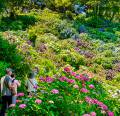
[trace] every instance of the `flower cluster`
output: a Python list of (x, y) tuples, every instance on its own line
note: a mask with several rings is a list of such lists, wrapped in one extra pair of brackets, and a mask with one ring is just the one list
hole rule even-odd
[(24, 109), (26, 106), (26, 104), (21, 104), (20, 103), (19, 108)]
[(70, 67), (65, 67), (64, 70), (66, 73), (70, 73), (71, 71)]
[(85, 114), (82, 116), (96, 116), (96, 113), (94, 112), (89, 113), (91, 114)]
[(95, 88), (94, 85), (90, 84), (89, 87), (90, 89), (94, 89)]
[(46, 78), (42, 77), (40, 77), (40, 81), (44, 82), (51, 83), (55, 80), (54, 79), (48, 76)]
[(76, 72), (70, 72), (71, 76), (76, 76)]
[(16, 100), (16, 104), (17, 103), (23, 102), (20, 100)]
[[(80, 107), (82, 108), (84, 103), (87, 104), (87, 103), (89, 104), (88, 107), (92, 107), (95, 106), (98, 108), (92, 109), (92, 108), (88, 108), (93, 110), (91, 111), (87, 110), (87, 107), (86, 105), (86, 112), (90, 112), (91, 113), (82, 114), (82, 116), (95, 116), (99, 113), (104, 114), (110, 116), (114, 116), (114, 113), (109, 110), (108, 106), (103, 103), (101, 99), (99, 100), (92, 98), (85, 95), (91, 95), (91, 93), (97, 93), (96, 92), (97, 86), (94, 86), (94, 85), (88, 76), (89, 75), (81, 74), (76, 74), (78, 73), (73, 71), (68, 67), (66, 67), (63, 73), (64, 75), (58, 78), (53, 78), (48, 76), (44, 78), (42, 77), (40, 77), (40, 82), (46, 82), (41, 84), (45, 84), (46, 87), (43, 88), (39, 91), (41, 96), (42, 93), (43, 97), (45, 94), (45, 100), (42, 96), (40, 97), (44, 100), (42, 101), (41, 99), (37, 99), (38, 97), (34, 100), (35, 99), (31, 98), (28, 99), (33, 101), (31, 103), (35, 102), (34, 106), (37, 105), (39, 111), (39, 106), (41, 109), (45, 106), (43, 105), (50, 105), (50, 104), (55, 106), (56, 107), (61, 108), (61, 106), (65, 108), (67, 103), (66, 101), (65, 104), (62, 104), (62, 102), (64, 102), (65, 95), (66, 97), (67, 95), (66, 99), (67, 99), (69, 103), (73, 104), (75, 101), (76, 105), (77, 103), (81, 105)], [(16, 100), (17, 104), (18, 104), (20, 109), (24, 109), (27, 105), (29, 109), (29, 102), (28, 104), (25, 102), (23, 101), (26, 101), (20, 98), (22, 100)], [(18, 96), (24, 96), (24, 93), (18, 93)], [(58, 106), (56, 106), (56, 103), (58, 103)], [(86, 96), (84, 100), (84, 98), (83, 96)], [(23, 102), (25, 103), (22, 104), (20, 103)], [(74, 110), (70, 112), (73, 112), (74, 114)], [(98, 96), (94, 96), (95, 98)], [(73, 98), (74, 100), (71, 99)], [(93, 94), (95, 95), (97, 94)], [(70, 100), (69, 98), (70, 96)], [(60, 106), (59, 104), (60, 102)]]
[(34, 89), (38, 89), (38, 86), (36, 85), (35, 84)]
[(20, 97), (24, 96), (24, 93), (18, 93), (17, 96)]
[(82, 88), (80, 91), (84, 93), (88, 93), (90, 91), (85, 88)]
[(62, 82), (67, 80), (67, 77), (63, 76), (58, 79)]
[(59, 90), (55, 89), (53, 89), (52, 88), (51, 93), (55, 94), (59, 94)]
[(62, 77), (61, 77), (58, 79), (62, 82), (65, 81), (72, 84), (73, 83), (75, 83), (75, 80), (74, 79), (70, 79), (64, 76)]
[(114, 116), (113, 112), (108, 111), (108, 107), (103, 103), (96, 99), (93, 99), (89, 97), (87, 97), (86, 96), (85, 101), (90, 104), (95, 104), (99, 106), (99, 108), (102, 108), (100, 109), (109, 113), (107, 114), (110, 116), (110, 113), (111, 114), (113, 114), (112, 116)]
[(79, 74), (81, 75), (76, 75), (75, 78), (82, 81), (86, 81), (86, 82), (90, 80), (87, 75)]
[(79, 89), (79, 86), (77, 85), (73, 85), (74, 88)]
[(37, 100), (36, 98), (35, 103), (40, 104), (42, 103), (42, 100), (38, 99)]

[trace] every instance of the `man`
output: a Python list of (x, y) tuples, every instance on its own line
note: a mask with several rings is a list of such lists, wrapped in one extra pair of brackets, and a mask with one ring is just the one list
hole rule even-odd
[(5, 116), (5, 113), (9, 106), (12, 102), (12, 94), (11, 90), (12, 86), (12, 78), (11, 80), (12, 69), (8, 68), (7, 70), (6, 68), (6, 73), (5, 77), (2, 78), (1, 81), (2, 79), (1, 84), (1, 88), (2, 102), (2, 106), (0, 116)]

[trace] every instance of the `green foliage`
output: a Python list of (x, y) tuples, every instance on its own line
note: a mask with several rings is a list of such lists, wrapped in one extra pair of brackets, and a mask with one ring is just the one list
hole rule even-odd
[(65, 12), (67, 9), (71, 9), (72, 7), (73, 0), (48, 0), (50, 1), (46, 0), (43, 2), (45, 2), (47, 7), (51, 9), (55, 9), (61, 12)]
[(49, 44), (53, 42), (55, 42), (59, 39), (57, 37), (50, 33), (49, 33), (42, 35), (38, 36), (38, 38), (36, 40), (36, 47), (39, 47), (40, 43), (44, 43), (49, 45), (47, 46), (51, 46)]
[(96, 39), (96, 38), (106, 42), (114, 42), (118, 40), (118, 37), (113, 33), (109, 32), (105, 31), (107, 32), (102, 32), (97, 29), (94, 30), (90, 29), (89, 32), (90, 32), (90, 36), (95, 39)]
[(105, 20), (100, 18), (101, 17), (89, 17), (85, 19), (85, 21), (88, 26), (89, 26), (97, 28), (96, 27), (98, 28), (106, 25), (104, 23)]
[(8, 41), (4, 39), (0, 36), (0, 51), (1, 49), (0, 53), (0, 57), (1, 55), (0, 60), (1, 60), (12, 63), (12, 64), (17, 63), (19, 63), (21, 60), (21, 56), (19, 55), (17, 55), (16, 45), (11, 45)]
[[(26, 0), (4, 0), (4, 1), (0, 1), (0, 5), (4, 6), (2, 8), (4, 8), (6, 11), (8, 10), (10, 16), (10, 18), (14, 19), (16, 17), (16, 11), (19, 10), (25, 2)], [(9, 10), (8, 9), (9, 9)]]
[(18, 74), (19, 75), (25, 75), (26, 72), (29, 71), (29, 66), (23, 61), (23, 57), (19, 54), (18, 55), (18, 50), (16, 49), (16, 45), (14, 44), (10, 44), (7, 40), (3, 39), (0, 35), (0, 60), (4, 62), (8, 62), (6, 63), (10, 64), (10, 67), (16, 69), (16, 71)]
[(34, 45), (35, 47), (35, 44), (37, 36), (36, 37), (35, 33), (31, 32), (30, 34), (29, 32), (29, 39)]
[(6, 67), (7, 69), (10, 65), (11, 64), (1, 61), (0, 61), (0, 78), (6, 74), (6, 71), (5, 73)]
[[(100, 83), (98, 83), (92, 79), (88, 82), (84, 82), (86, 83), (86, 89), (90, 90), (89, 91), (88, 93), (83, 93), (80, 91), (82, 87), (82, 81), (75, 79), (75, 77), (70, 75), (69, 73), (62, 72), (61, 75), (63, 77), (74, 80), (76, 82), (70, 83), (66, 81), (62, 81), (58, 80), (62, 77), (54, 78), (49, 77), (49, 79), (51, 79), (54, 81), (50, 82), (45, 82), (41, 80), (39, 83), (40, 88), (38, 88), (38, 93), (36, 97), (29, 98), (24, 96), (25, 97), (20, 98), (20, 97), (17, 98), (21, 101), (18, 103), (17, 102), (17, 106), (12, 108), (13, 109), (9, 110), (8, 114), (13, 114), (16, 116), (20, 113), (27, 116), (38, 115), (47, 115), (45, 116), (53, 115), (58, 115), (56, 116), (64, 115), (62, 116), (70, 115), (74, 115), (74, 114), (78, 115), (82, 115), (86, 113), (89, 113), (93, 111), (102, 116), (100, 108), (96, 107), (98, 106), (93, 104), (89, 104), (85, 101), (85, 97), (88, 96), (89, 96), (92, 98), (100, 100), (100, 101), (105, 103), (105, 105), (108, 105), (110, 102), (104, 98), (107, 96), (107, 95), (105, 91), (103, 89)], [(54, 89), (57, 89), (59, 93), (55, 94), (54, 94), (50, 91)], [(26, 106), (26, 107), (22, 109), (18, 106), (21, 104), (25, 104)], [(89, 86), (90, 84), (94, 84), (95, 88), (94, 89), (90, 89)], [(42, 100), (40, 104), (35, 102), (36, 99)], [(77, 86), (78, 84), (78, 88), (74, 88), (75, 83)], [(110, 108), (112, 106), (107, 106), (111, 109), (113, 108)], [(44, 79), (44, 77), (41, 78)]]
[(1, 0), (0, 1), (0, 13), (4, 11), (5, 5), (3, 1)]
[(75, 34), (76, 30), (75, 29), (71, 29), (70, 28), (66, 29), (63, 29), (60, 33), (60, 37), (61, 39), (70, 38)]
[(21, 21), (15, 21), (11, 23), (10, 28), (14, 30), (22, 30), (23, 25)]
[(13, 30), (17, 31), (18, 30), (24, 30), (30, 25), (34, 25), (37, 20), (34, 16), (24, 15), (19, 15), (18, 17), (17, 15), (15, 19), (12, 19), (8, 17), (2, 17), (2, 19), (0, 23), (0, 30), (2, 31)]
[(78, 69), (80, 65), (85, 65), (86, 61), (85, 63), (85, 59), (84, 56), (83, 56), (78, 53), (73, 51), (63, 50), (62, 50), (59, 56), (61, 59), (72, 66), (77, 68)]
[(75, 30), (77, 29), (74, 29), (72, 24), (66, 20), (61, 20), (62, 16), (59, 14), (55, 12), (53, 14), (52, 11), (47, 9), (45, 9), (41, 12), (40, 12), (37, 18), (38, 18), (39, 21), (40, 19), (39, 23), (36, 23), (36, 25), (32, 27), (27, 31), (31, 34), (37, 35), (46, 33), (51, 33), (58, 37), (59, 38), (63, 39), (70, 38), (76, 34), (77, 34), (79, 33)]
[(75, 14), (68, 10), (65, 12), (65, 17), (68, 19), (72, 20), (74, 18)]
[[(77, 23), (78, 22), (82, 24), (86, 21), (85, 20), (86, 16), (84, 14), (80, 14), (75, 17), (74, 18), (75, 22)], [(77, 24), (76, 23), (76, 25), (77, 25)]]
[(106, 0), (108, 1), (104, 0), (89, 0), (85, 2), (87, 3), (86, 4), (90, 6), (91, 6), (91, 10), (93, 10), (92, 15), (93, 17), (100, 16), (110, 20), (113, 20), (114, 18), (117, 14), (118, 12), (119, 14), (120, 10), (119, 7), (120, 9), (118, 1), (114, 0)]

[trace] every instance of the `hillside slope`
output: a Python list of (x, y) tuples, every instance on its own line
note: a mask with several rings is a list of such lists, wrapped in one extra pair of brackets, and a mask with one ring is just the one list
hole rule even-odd
[[(83, 15), (78, 15), (72, 14), (73, 18), (71, 21), (67, 16), (69, 15), (52, 11), (48, 9), (42, 10), (34, 10), (28, 13), (20, 13), (15, 20), (11, 20), (7, 17), (4, 17), (0, 23), (1, 27), (1, 34), (4, 38), (8, 40), (10, 44), (16, 44), (17, 52), (19, 54), (23, 57), (25, 63), (31, 68), (35, 67), (35, 66), (39, 67), (40, 71), (38, 77), (38, 81), (40, 76), (47, 78), (48, 76), (53, 77), (54, 81), (50, 78), (50, 83), (40, 79), (39, 83), (38, 94), (37, 98), (26, 98), (26, 96), (23, 97), (20, 102), (15, 109), (10, 110), (10, 112), (17, 116), (21, 111), (25, 116), (40, 115), (46, 115), (50, 116), (59, 115), (74, 115), (76, 111), (76, 115), (81, 115), (95, 111), (97, 115), (109, 115), (110, 111), (109, 110), (113, 111), (116, 116), (119, 116), (120, 112), (120, 48), (119, 44), (120, 40), (120, 24), (109, 25), (105, 27), (93, 27), (90, 25), (94, 22)], [(20, 104), (26, 104), (26, 109), (22, 110), (18, 110)], [(70, 72), (63, 71), (65, 67), (70, 67), (70, 71), (75, 72), (75, 75)], [(22, 77), (24, 80), (27, 76), (27, 73), (25, 74), (19, 74), (18, 80)], [(43, 103), (37, 102), (42, 105), (36, 105), (34, 101), (36, 99), (41, 99)], [(85, 76), (85, 80), (80, 80), (80, 76), (77, 81), (77, 74), (80, 75)], [(97, 103), (89, 103), (91, 99), (98, 99)], [(54, 88), (58, 93), (54, 95), (50, 93)], [(90, 78), (91, 75), (94, 75), (94, 79), (87, 81), (86, 80)], [(20, 91), (25, 90), (25, 87), (21, 86)], [(106, 103), (101, 106), (100, 106), (99, 101)], [(65, 76), (69, 78), (68, 80), (61, 78)], [(95, 89), (91, 87), (88, 86), (94, 85)], [(85, 88), (89, 89), (89, 93)], [(106, 108), (105, 104), (110, 108)], [(61, 82), (60, 78), (64, 79)], [(43, 95), (41, 90), (44, 90)], [(28, 69), (27, 65), (25, 68)], [(88, 95), (90, 98), (87, 99)], [(9, 19), (9, 22), (6, 21)], [(76, 109), (79, 108), (80, 110)]]

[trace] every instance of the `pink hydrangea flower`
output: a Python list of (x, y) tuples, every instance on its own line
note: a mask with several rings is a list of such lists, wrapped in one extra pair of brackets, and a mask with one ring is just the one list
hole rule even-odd
[(114, 113), (110, 111), (106, 112), (108, 113), (108, 116), (114, 116)]
[(88, 93), (90, 91), (85, 88), (82, 88), (80, 91), (84, 93)]
[(20, 95), (20, 97), (24, 96), (24, 93), (18, 93), (17, 96), (19, 97)]
[(103, 105), (99, 105), (101, 109), (106, 110), (108, 110), (108, 108), (104, 103)]
[(96, 113), (95, 112), (91, 112), (90, 115), (92, 116), (96, 116)]
[(54, 79), (48, 76), (47, 78), (46, 76), (45, 82), (51, 83), (55, 80)]
[(54, 89), (50, 91), (52, 92), (51, 93), (55, 94), (59, 94), (59, 90), (55, 89)]
[(69, 67), (65, 67), (64, 70), (64, 71), (68, 73), (72, 71), (71, 70)]
[(82, 83), (83, 88), (87, 85), (84, 83)]
[(94, 103), (98, 105), (102, 110), (108, 110), (108, 107), (104, 104), (101, 102), (97, 100), (94, 100)]
[(99, 101), (97, 99), (93, 99), (93, 103), (96, 104), (98, 104)]
[(16, 100), (16, 103), (20, 103), (22, 101), (20, 100)]
[(89, 81), (89, 78), (83, 75), (80, 75), (80, 80), (83, 81)]
[(38, 86), (36, 85), (33, 87), (36, 89), (38, 89)]
[(63, 76), (58, 79), (62, 82), (68, 79), (67, 77)]
[(85, 101), (91, 104), (97, 104), (101, 109), (106, 111), (107, 109), (108, 111), (108, 107), (104, 104), (96, 99), (93, 99), (89, 97), (87, 97), (86, 96)]
[(83, 78), (85, 76), (82, 74), (80, 74), (80, 78)]
[(94, 85), (90, 84), (89, 87), (90, 89), (94, 89), (95, 88)]
[(71, 72), (71, 76), (76, 76), (76, 72)]
[(26, 106), (26, 104), (21, 104), (20, 103), (19, 108), (24, 109)]
[(38, 78), (41, 80), (39, 81), (45, 82), (45, 78), (43, 77)]
[(78, 89), (80, 87), (77, 85), (73, 85), (74, 88)]
[(49, 77), (43, 78), (45, 77), (40, 77), (40, 81), (44, 82), (51, 83), (55, 80), (54, 79), (48, 76)]
[(42, 103), (42, 100), (38, 99), (37, 100), (36, 98), (35, 103), (40, 104)]
[(75, 83), (75, 80), (71, 79), (68, 79), (66, 80), (67, 82), (73, 84), (71, 83)]
[(76, 75), (75, 77), (76, 79), (80, 79), (80, 75)]
[(89, 103), (90, 104), (94, 104), (93, 99), (89, 97), (85, 97), (85, 101)]

